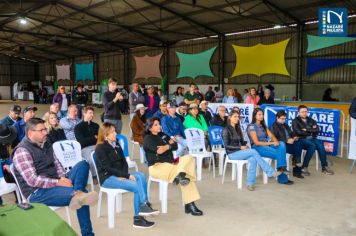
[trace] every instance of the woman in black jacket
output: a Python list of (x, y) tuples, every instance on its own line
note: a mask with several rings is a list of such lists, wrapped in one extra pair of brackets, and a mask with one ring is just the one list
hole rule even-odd
[(148, 163), (150, 176), (178, 185), (180, 185), (182, 193), (183, 201), (185, 204), (185, 213), (194, 215), (195, 216), (200, 216), (204, 213), (196, 207), (195, 203), (200, 197), (200, 196), (195, 183), (196, 179), (195, 168), (195, 159), (191, 156), (187, 155), (180, 157), (177, 165), (173, 165), (173, 155), (172, 151), (177, 150), (177, 143), (172, 140), (169, 136), (161, 132), (160, 118), (154, 117), (147, 121), (145, 129), (146, 134), (144, 138), (143, 145)]
[(65, 135), (64, 131), (60, 126), (58, 120), (57, 114), (53, 112), (50, 112), (48, 116), (46, 116), (45, 121), (45, 126), (47, 129), (48, 134), (47, 136), (47, 140), (52, 144), (58, 141), (66, 140), (67, 139)]
[(240, 115), (238, 110), (233, 110), (229, 113), (228, 120), (228, 124), (222, 132), (222, 137), (224, 144), (225, 149), (230, 160), (249, 160), (249, 166), (247, 180), (247, 189), (251, 191), (255, 191), (255, 185), (256, 171), (257, 163), (266, 173), (270, 177), (274, 176), (275, 177), (281, 174), (281, 172), (277, 172), (265, 161), (263, 159), (257, 151), (249, 148), (243, 138), (243, 135), (241, 130), (239, 117)]
[(101, 186), (106, 188), (123, 189), (134, 193), (134, 206), (135, 214), (133, 227), (142, 228), (149, 228), (154, 226), (154, 222), (147, 221), (143, 216), (154, 215), (160, 213), (156, 210), (153, 210), (147, 198), (147, 183), (145, 175), (141, 172), (128, 173), (128, 165), (122, 149), (116, 142), (116, 133), (114, 125), (106, 122), (101, 125), (99, 130), (96, 149), (95, 149), (97, 169)]

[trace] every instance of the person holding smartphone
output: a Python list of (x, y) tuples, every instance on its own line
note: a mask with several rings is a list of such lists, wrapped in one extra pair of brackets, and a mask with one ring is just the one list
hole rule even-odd
[(117, 80), (112, 78), (110, 78), (108, 82), (108, 91), (105, 92), (103, 96), (103, 104), (105, 112), (104, 113), (104, 122), (106, 122), (114, 124), (116, 132), (121, 135), (122, 125), (120, 106), (120, 102), (122, 102), (124, 98), (123, 97), (121, 93), (117, 91)]

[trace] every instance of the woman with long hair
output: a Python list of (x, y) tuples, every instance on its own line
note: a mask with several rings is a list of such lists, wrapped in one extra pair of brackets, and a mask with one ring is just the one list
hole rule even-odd
[(251, 87), (250, 89), (249, 87), (248, 94), (245, 99), (245, 104), (254, 104), (252, 105), (257, 106), (260, 99), (261, 98), (257, 95), (256, 90), (254, 87)]
[(227, 91), (227, 92), (223, 99), (222, 103), (238, 103), (238, 100), (234, 93), (234, 90), (231, 88), (230, 87)]
[(143, 146), (146, 154), (146, 158), (148, 163), (150, 176), (179, 185), (181, 189), (183, 201), (185, 205), (185, 213), (194, 215), (195, 216), (199, 216), (204, 213), (196, 207), (195, 201), (199, 200), (200, 196), (197, 187), (195, 183), (196, 179), (195, 168), (195, 159), (189, 155), (181, 156), (177, 165), (174, 164), (173, 151), (177, 150), (178, 147), (176, 142), (167, 135), (161, 132), (160, 118), (155, 117), (148, 120), (146, 124), (144, 141)]
[(153, 209), (147, 198), (147, 182), (144, 173), (140, 172), (136, 172), (128, 173), (128, 165), (122, 149), (116, 142), (116, 136), (115, 125), (106, 122), (100, 125), (95, 153), (96, 155), (96, 164), (101, 186), (114, 189), (123, 189), (134, 193), (134, 222), (133, 227), (142, 228), (149, 228), (154, 226), (154, 222), (147, 221), (143, 216), (156, 215), (160, 212)]
[(142, 104), (137, 104), (136, 107), (135, 114), (133, 117), (132, 122), (131, 120), (130, 125), (132, 132), (132, 137), (133, 141), (138, 142), (141, 147), (143, 143), (144, 127), (144, 126), (146, 122), (145, 110), (148, 109)]
[(222, 133), (222, 137), (227, 154), (230, 160), (249, 160), (249, 166), (247, 180), (247, 189), (251, 191), (255, 191), (255, 186), (256, 170), (257, 164), (266, 172), (268, 177), (275, 177), (279, 176), (282, 172), (276, 172), (260, 155), (255, 149), (250, 149), (246, 144), (243, 137), (242, 131), (240, 125), (240, 119), (239, 121), (240, 114), (238, 110), (233, 110), (229, 113), (228, 120), (228, 125), (223, 129)]
[[(252, 148), (256, 150), (261, 156), (266, 157), (273, 159), (277, 161), (277, 170), (281, 172), (287, 172), (286, 165), (287, 165), (286, 158), (286, 146), (284, 142), (279, 142), (273, 134), (267, 127), (264, 121), (264, 112), (259, 108), (255, 108), (253, 114), (252, 123), (248, 125), (247, 130), (248, 135), (251, 142)], [(290, 185), (294, 183), (288, 179), (287, 175), (283, 174), (278, 177), (278, 183), (285, 184)]]
[(51, 143), (53, 144), (55, 142), (65, 140), (67, 139), (64, 131), (61, 127), (58, 120), (57, 113), (51, 112), (49, 112), (49, 115), (45, 117), (45, 126), (47, 129), (48, 134), (47, 136), (47, 140)]

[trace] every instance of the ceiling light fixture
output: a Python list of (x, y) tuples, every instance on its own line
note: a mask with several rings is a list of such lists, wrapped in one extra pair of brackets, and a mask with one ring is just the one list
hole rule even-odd
[(21, 18), (23, 19), (20, 19), (20, 24), (25, 25), (27, 24), (27, 20), (25, 18)]

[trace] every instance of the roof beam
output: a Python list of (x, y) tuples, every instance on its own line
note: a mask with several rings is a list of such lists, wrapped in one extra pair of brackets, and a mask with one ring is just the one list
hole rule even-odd
[(143, 0), (146, 2), (157, 7), (166, 11), (181, 18), (185, 21), (190, 22), (209, 31), (214, 33), (218, 35), (219, 35), (222, 33), (215, 29), (199, 22), (183, 14), (177, 12), (165, 6), (159, 5), (161, 4), (154, 2), (156, 1), (148, 0)]
[(34, 11), (46, 6), (56, 1), (52, 0), (42, 0), (37, 4), (36, 4), (29, 8), (23, 11), (16, 13), (16, 14), (1, 21), (0, 22), (0, 27), (13, 21), (22, 16), (24, 16)]
[(268, 0), (263, 0), (263, 2), (265, 5), (273, 7), (275, 9), (284, 15), (291, 19), (296, 23), (299, 25), (303, 25), (303, 22), (302, 22), (296, 17), (291, 14), (287, 11), (281, 8), (275, 4), (271, 2)]
[(76, 11), (81, 12), (87, 15), (98, 19), (104, 22), (111, 23), (109, 24), (113, 24), (116, 26), (137, 34), (138, 34), (145, 37), (146, 38), (152, 39), (162, 44), (164, 44), (164, 41), (161, 39), (157, 37), (146, 33), (136, 29), (133, 27), (125, 25), (123, 25), (110, 19), (110, 18), (103, 17), (93, 13), (86, 11), (88, 10), (82, 9), (70, 3), (59, 1), (58, 4), (59, 4), (66, 7)]

